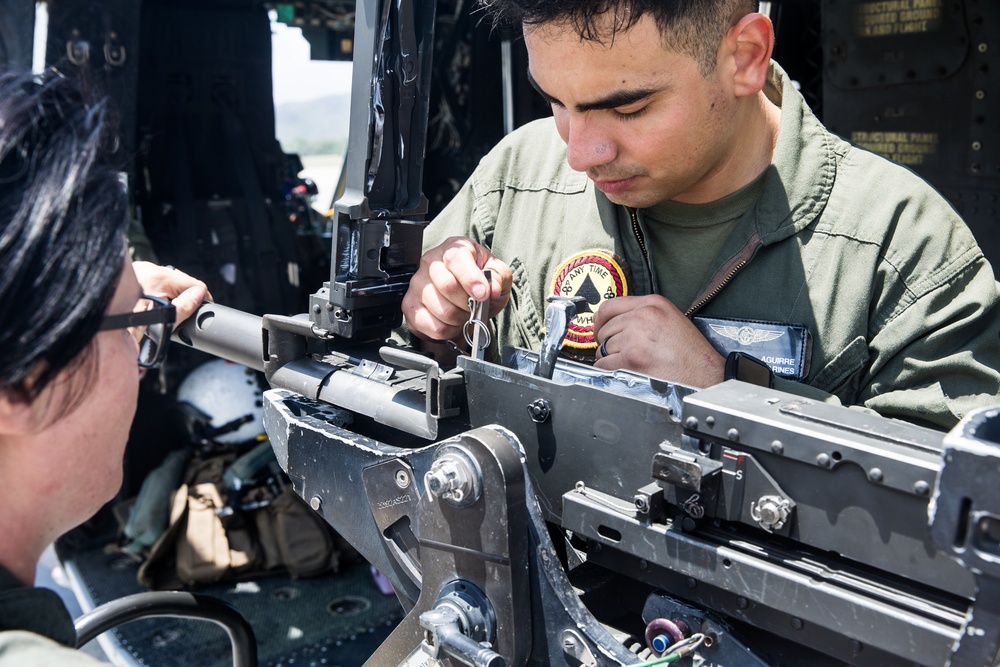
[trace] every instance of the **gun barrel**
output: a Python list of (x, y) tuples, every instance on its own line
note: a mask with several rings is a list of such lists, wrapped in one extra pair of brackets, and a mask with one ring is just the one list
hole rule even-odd
[(258, 371), (264, 372), (264, 356), (261, 317), (214, 303), (204, 302), (193, 315), (174, 331), (172, 339), (177, 342), (232, 362), (238, 363)]

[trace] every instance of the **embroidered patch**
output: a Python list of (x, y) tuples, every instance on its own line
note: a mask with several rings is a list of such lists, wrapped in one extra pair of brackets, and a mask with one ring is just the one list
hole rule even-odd
[(807, 326), (774, 322), (693, 316), (692, 322), (720, 354), (724, 356), (733, 351), (744, 352), (766, 363), (776, 376), (802, 381), (808, 376), (811, 359), (812, 338)]
[(596, 350), (597, 344), (594, 337), (593, 316), (602, 302), (608, 299), (628, 295), (629, 290), (627, 265), (613, 254), (603, 250), (588, 250), (572, 256), (559, 266), (552, 281), (551, 294), (566, 297), (581, 296), (586, 301), (578, 307), (577, 315), (573, 318), (563, 346), (580, 350)]

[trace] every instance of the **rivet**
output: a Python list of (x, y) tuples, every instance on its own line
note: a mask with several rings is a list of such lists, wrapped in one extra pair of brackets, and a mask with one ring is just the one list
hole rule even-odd
[(771, 451), (776, 454), (783, 454), (784, 447), (782, 441), (776, 440), (771, 443)]
[(409, 487), (410, 479), (409, 475), (407, 471), (400, 469), (395, 474), (395, 481), (398, 487), (403, 488)]
[(796, 630), (800, 630), (804, 627), (804, 623), (802, 619), (795, 617), (793, 617), (791, 621), (792, 628)]
[(749, 605), (748, 600), (744, 597), (740, 596), (737, 600), (737, 604), (738, 608), (743, 609), (747, 609)]
[(988, 51), (988, 47), (989, 48), (987, 43), (983, 42), (983, 43), (978, 44), (977, 49), (980, 53), (984, 53)]
[(980, 151), (982, 147), (982, 145), (980, 141), (973, 141), (971, 145), (972, 150), (975, 151)]
[(820, 453), (816, 458), (817, 464), (822, 467), (826, 467), (829, 465), (830, 459), (829, 455), (825, 453)]
[(914, 490), (917, 494), (922, 495), (928, 495), (930, 488), (929, 483), (923, 480), (918, 480), (914, 485)]
[(695, 430), (699, 427), (699, 422), (696, 417), (690, 416), (685, 421), (685, 428), (691, 430)]
[(727, 437), (730, 441), (735, 442), (739, 442), (740, 434), (738, 430), (734, 428), (730, 428), (727, 433)]
[(319, 511), (322, 505), (322, 498), (318, 495), (312, 497), (309, 502), (311, 508), (315, 511)]
[(869, 470), (868, 475), (869, 480), (876, 482), (881, 482), (884, 476), (882, 471), (877, 467)]
[(694, 578), (688, 577), (686, 580), (686, 584), (688, 588), (692, 589), (696, 588), (697, 584), (696, 580)]
[(710, 415), (706, 417), (705, 421), (707, 426), (710, 428), (714, 427), (715, 423), (715, 417)]

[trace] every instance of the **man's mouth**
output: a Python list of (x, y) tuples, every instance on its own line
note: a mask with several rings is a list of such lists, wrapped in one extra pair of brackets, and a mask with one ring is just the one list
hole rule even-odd
[(607, 194), (613, 194), (622, 192), (626, 190), (633, 184), (637, 177), (633, 176), (622, 179), (612, 179), (591, 177), (596, 187), (603, 192)]

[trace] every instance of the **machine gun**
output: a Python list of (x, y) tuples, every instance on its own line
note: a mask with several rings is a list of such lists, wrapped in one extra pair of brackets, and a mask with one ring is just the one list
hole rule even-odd
[(180, 342), (263, 371), (273, 388), (265, 394), (265, 426), (282, 467), (299, 494), (391, 581), (407, 615), (368, 665), (587, 665), (662, 664), (690, 655), (699, 665), (992, 665), (1000, 654), (1000, 489), (992, 479), (1000, 470), (1000, 409), (973, 414), (947, 434), (734, 381), (699, 391), (626, 372), (606, 373), (556, 357), (574, 304), (560, 299), (548, 307), (546, 340), (540, 351), (505, 349), (502, 364), (464, 355), (452, 371), (409, 349), (381, 345), (384, 335), (400, 322), (399, 301), (420, 255), (422, 200), (419, 177), (426, 117), (432, 7), (416, 0), (366, 0), (358, 5), (348, 191), (338, 203), (331, 278), (311, 299), (309, 313), (298, 317), (254, 316), (208, 303), (176, 334)]

